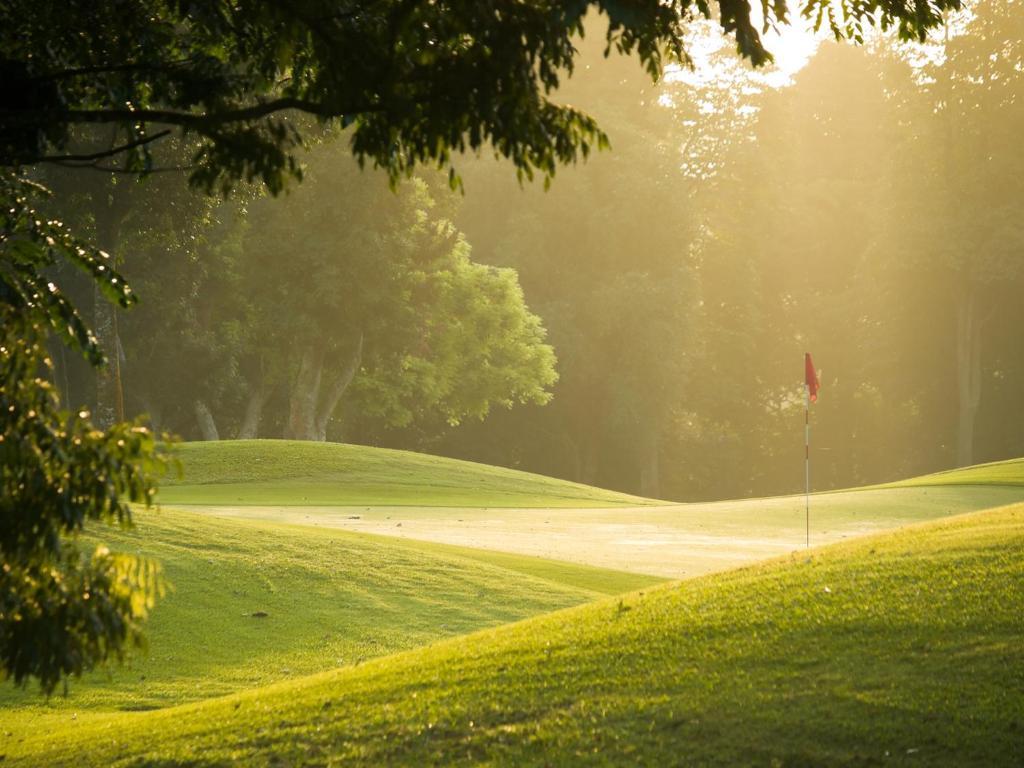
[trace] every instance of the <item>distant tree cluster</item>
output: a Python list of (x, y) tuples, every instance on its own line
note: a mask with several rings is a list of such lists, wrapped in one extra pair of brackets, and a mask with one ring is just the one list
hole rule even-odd
[[(99, 222), (112, 215), (118, 219), (106, 228), (126, 255), (121, 267), (136, 289), (151, 298), (104, 334), (119, 365), (96, 381), (90, 371), (63, 360), (56, 371), (72, 402), (91, 403), (96, 412), (114, 412), (108, 400), (119, 392), (129, 414), (147, 415), (154, 427), (195, 439), (275, 437), (309, 440), (341, 439), (344, 410), (396, 427), (434, 420), (453, 425), (468, 417), (482, 419), (493, 406), (546, 402), (556, 376), (554, 355), (539, 319), (528, 310), (515, 272), (474, 263), (469, 243), (450, 221), (459, 200), (445, 184), (416, 177), (393, 191), (381, 175), (362, 172), (343, 148), (328, 142), (310, 153), (304, 186), (281, 199), (250, 195), (217, 205), (188, 191), (182, 179), (160, 178), (145, 186), (101, 183), (74, 196), (74, 209)], [(52, 175), (55, 184), (72, 183), (63, 172)], [(107, 376), (117, 379), (115, 387), (103, 387)], [(109, 200), (119, 201), (111, 214)]]

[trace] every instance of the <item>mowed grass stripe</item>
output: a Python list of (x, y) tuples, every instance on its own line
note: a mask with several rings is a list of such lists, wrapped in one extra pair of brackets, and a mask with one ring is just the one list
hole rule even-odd
[(178, 444), (176, 450), (184, 475), (167, 479), (162, 486), (159, 499), (165, 504), (245, 505), (290, 505), (353, 506), (364, 505), (483, 507), (605, 507), (661, 504), (666, 503), (515, 470), (404, 451), (345, 444), (274, 440), (243, 440)]
[(131, 659), (128, 664), (71, 681), (71, 696), (42, 702), (37, 691), (0, 687), (0, 726), (34, 714), (156, 708), (212, 697), (364, 661), (450, 637), (659, 583), (662, 579), (540, 559), (324, 529), (209, 517), (179, 509), (139, 512), (135, 532), (106, 531), (100, 538), (114, 550), (141, 553), (160, 561), (174, 589), (158, 603), (148, 624), (149, 652)]
[(11, 763), (62, 765), (219, 764), (276, 765), (462, 765), (683, 764), (706, 765), (1014, 765), (1019, 759), (1024, 709), (1024, 504), (915, 526), (758, 565), (540, 617), (340, 671), (200, 704), (152, 713), (110, 716), (8, 745)]

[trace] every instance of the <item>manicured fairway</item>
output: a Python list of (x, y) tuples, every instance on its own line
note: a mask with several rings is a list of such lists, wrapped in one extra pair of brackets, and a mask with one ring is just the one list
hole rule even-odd
[(509, 469), (409, 452), (344, 444), (273, 440), (180, 443), (176, 448), (183, 470), (182, 478), (170, 477), (161, 485), (160, 502), (168, 504), (239, 505), (309, 505), (354, 506), (370, 504), (443, 506), (580, 507), (632, 506), (663, 503), (629, 495)]
[[(549, 509), (390, 507), (333, 508), (329, 507), (196, 507), (212, 515), (282, 521), (497, 550), (677, 578), (712, 572), (805, 548), (805, 499), (797, 496), (656, 507)], [(1024, 487), (1016, 485), (948, 486), (857, 490), (812, 496), (811, 519), (811, 546), (839, 541), (874, 531), (1024, 500)]]
[(206, 698), (361, 662), (449, 637), (647, 586), (659, 579), (520, 556), (416, 542), (405, 542), (337, 531), (206, 517), (189, 512), (168, 509), (138, 515), (137, 533), (106, 532), (102, 539), (118, 551), (139, 551), (160, 561), (174, 589), (158, 605), (149, 623), (150, 653), (131, 659), (128, 665), (72, 682), (70, 698), (56, 697), (44, 704), (35, 690), (17, 691), (8, 685), (0, 687), (0, 735), (17, 725), (38, 727), (37, 716), (52, 716), (62, 723), (71, 715), (102, 711), (151, 709)]
[[(423, 455), (355, 446), (265, 441), (184, 444), (180, 452), (190, 486), (167, 486), (162, 497), (193, 502), (195, 510), (217, 515), (328, 527), (526, 555), (676, 578), (714, 572), (805, 547), (805, 499), (797, 496), (692, 504), (649, 503), (597, 489), (532, 475)], [(924, 476), (889, 485), (812, 495), (811, 504), (811, 545), (819, 545), (919, 521), (1024, 501), (1024, 459)], [(348, 500), (313, 503), (316, 498)]]
[(89, 766), (188, 765), (567, 765), (586, 764), (1019, 766), (1024, 719), (1024, 505), (1019, 505), (871, 536), (825, 549), (544, 616), (341, 670), (194, 705), (148, 713), (127, 713), (69, 723), (58, 733), (36, 733), (6, 744), (8, 763)]

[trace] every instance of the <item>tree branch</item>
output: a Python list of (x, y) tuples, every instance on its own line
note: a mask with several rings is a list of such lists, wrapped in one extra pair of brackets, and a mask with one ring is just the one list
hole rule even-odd
[[(383, 111), (384, 107), (378, 104), (355, 104), (340, 108), (331, 107), (318, 102), (292, 97), (283, 97), (274, 100), (235, 109), (203, 113), (184, 112), (172, 110), (148, 109), (112, 109), (66, 110), (46, 113), (46, 121), (53, 122), (101, 124), (106, 123), (157, 123), (180, 126), (200, 130), (235, 122), (247, 122), (260, 119), (276, 112), (293, 109), (326, 118), (358, 113)], [(0, 109), (0, 117), (7, 119), (22, 119), (30, 123), (39, 123), (39, 113), (33, 110)]]
[(128, 169), (121, 167), (105, 165), (101, 165), (97, 163), (81, 164), (68, 164), (56, 162), (54, 164), (62, 167), (66, 167), (78, 170), (93, 170), (101, 172), (139, 176), (157, 173), (180, 172), (195, 170), (196, 164), (169, 166), (161, 166), (147, 169), (144, 171)]
[(167, 62), (160, 65), (144, 64), (101, 65), (53, 71), (32, 76), (29, 80), (35, 82), (42, 82), (67, 79), (86, 75), (112, 73), (120, 73), (141, 71), (146, 72), (159, 72), (177, 68), (192, 63), (187, 59), (182, 59), (177, 61)]
[(85, 165), (91, 165), (96, 161), (117, 155), (129, 150), (154, 142), (172, 133), (171, 129), (165, 129), (151, 136), (141, 138), (125, 144), (113, 147), (109, 150), (88, 154), (66, 155), (54, 155), (40, 156), (24, 162), (30, 163), (43, 162), (50, 162), (63, 165), (71, 165), (77, 163), (81, 163)]

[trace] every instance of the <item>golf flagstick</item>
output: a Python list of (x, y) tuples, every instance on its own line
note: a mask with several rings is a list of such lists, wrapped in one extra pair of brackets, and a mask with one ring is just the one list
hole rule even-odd
[(805, 528), (806, 532), (805, 543), (805, 547), (809, 549), (809, 499), (810, 477), (809, 453), (810, 431), (809, 419), (810, 399), (810, 387), (805, 383)]
[(809, 549), (809, 509), (810, 475), (809, 453), (810, 433), (809, 412), (811, 403), (817, 401), (817, 393), (820, 386), (820, 381), (812, 360), (810, 353), (805, 353), (805, 527), (805, 546)]

